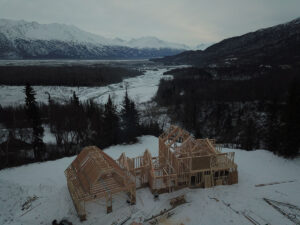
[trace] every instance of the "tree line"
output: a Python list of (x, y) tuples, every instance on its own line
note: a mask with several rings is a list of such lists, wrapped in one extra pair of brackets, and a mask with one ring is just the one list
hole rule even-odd
[[(156, 101), (162, 106), (168, 107), (168, 111), (170, 116), (174, 122), (178, 122), (184, 127), (194, 133), (196, 137), (203, 137), (216, 138), (219, 143), (227, 143), (227, 146), (250, 150), (262, 148), (287, 157), (294, 157), (299, 154), (300, 144), (300, 79), (299, 75), (300, 71), (299, 67), (287, 68), (274, 67), (262, 73), (254, 68), (250, 71), (256, 71), (252, 77), (245, 78), (243, 68), (239, 71), (235, 68), (230, 76), (222, 76), (218, 73), (213, 74), (211, 68), (195, 68), (179, 69), (167, 73), (175, 75), (173, 80), (161, 80), (157, 94)], [(220, 71), (226, 71), (230, 72), (230, 68), (222, 69), (217, 68)]]
[[(119, 112), (110, 95), (105, 104), (97, 104), (92, 101), (80, 102), (75, 92), (68, 102), (64, 104), (56, 103), (49, 94), (48, 104), (37, 103), (35, 98), (36, 94), (33, 88), (28, 84), (24, 87), (25, 100), (25, 104), (17, 107), (0, 107), (0, 124), (4, 125), (4, 129), (2, 129), (2, 140), (6, 140), (0, 144), (1, 163), (1, 168), (19, 165), (26, 163), (55, 159), (76, 154), (85, 146), (96, 145), (102, 149), (112, 145), (134, 143), (137, 141), (137, 137), (145, 134), (158, 136), (162, 131), (158, 123), (152, 121), (148, 123), (140, 123), (140, 113), (137, 108), (135, 102), (129, 98), (127, 89)], [(55, 138), (55, 143), (44, 142), (45, 138), (45, 127), (49, 128), (51, 133)]]
[(65, 86), (101, 86), (113, 83), (117, 83), (122, 81), (125, 78), (141, 75), (141, 71), (136, 70), (122, 67), (118, 67), (100, 66), (94, 65), (96, 66), (0, 66), (0, 85), (14, 85), (21, 86), (26, 85), (29, 79), (31, 85)]

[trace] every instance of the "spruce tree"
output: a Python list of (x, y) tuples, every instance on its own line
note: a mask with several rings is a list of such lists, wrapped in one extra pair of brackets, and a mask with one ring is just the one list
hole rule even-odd
[(78, 96), (77, 96), (75, 91), (73, 91), (73, 96), (71, 98), (71, 103), (76, 106), (79, 106), (80, 104)]
[(135, 142), (136, 141), (136, 137), (138, 136), (140, 132), (139, 121), (139, 114), (135, 104), (132, 100), (130, 106), (130, 131), (131, 129), (132, 136), (131, 140)]
[(90, 143), (94, 143), (94, 145), (96, 145), (100, 147), (103, 147), (103, 143), (105, 142), (104, 133), (104, 126), (103, 128), (104, 120), (103, 115), (104, 113), (103, 108), (97, 105), (91, 100), (87, 103), (87, 106), (86, 113), (89, 120), (89, 128), (91, 133), (90, 134)]
[(271, 151), (277, 154), (280, 148), (281, 134), (280, 126), (281, 126), (279, 105), (277, 99), (274, 99), (270, 104), (268, 108), (267, 114), (266, 125), (266, 134), (265, 138), (266, 148)]
[(126, 90), (122, 106), (121, 117), (122, 121), (121, 125), (122, 133), (122, 141), (128, 143), (132, 142), (136, 142), (136, 138), (140, 132), (139, 127), (139, 115), (135, 104), (128, 96), (127, 87)]
[(41, 154), (44, 148), (44, 144), (43, 140), (44, 130), (42, 126), (41, 118), (40, 117), (40, 113), (36, 102), (35, 97), (36, 94), (33, 88), (28, 84), (26, 84), (24, 91), (26, 96), (25, 99), (25, 107), (27, 115), (29, 125), (32, 130), (32, 133), (31, 142), (34, 152), (34, 157), (37, 161), (42, 159), (42, 155)]
[(105, 104), (104, 111), (104, 132), (103, 130), (104, 136), (104, 144), (103, 142), (104, 147), (114, 144), (117, 144), (118, 142), (119, 128), (119, 118), (117, 114), (116, 107), (113, 103), (111, 99), (110, 95), (109, 95), (107, 103)]
[(300, 82), (299, 80), (295, 80), (290, 87), (287, 101), (283, 114), (283, 125), (282, 129), (283, 133), (282, 138), (283, 141), (282, 146), (280, 153), (285, 156), (288, 157), (294, 157), (298, 155), (299, 154), (300, 146), (300, 110), (300, 92), (299, 85), (300, 87)]
[(240, 140), (241, 138), (241, 148), (250, 151), (248, 150), (252, 150), (257, 147), (257, 126), (256, 122), (250, 117), (251, 118), (248, 118), (243, 127), (242, 130)]

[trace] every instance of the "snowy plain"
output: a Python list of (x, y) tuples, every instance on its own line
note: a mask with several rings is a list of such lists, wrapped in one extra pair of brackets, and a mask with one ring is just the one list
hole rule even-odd
[[(133, 206), (127, 205), (125, 195), (121, 194), (113, 198), (113, 212), (106, 215), (105, 201), (100, 199), (95, 202), (86, 204), (87, 216), (87, 221), (80, 223), (67, 188), (64, 171), (75, 157), (68, 157), (53, 161), (32, 164), (14, 168), (0, 170), (0, 224), (7, 225), (15, 225), (50, 224), (55, 219), (59, 220), (65, 218), (75, 224), (90, 224), (109, 225), (115, 222), (121, 221), (131, 214), (131, 218), (125, 225), (134, 220), (138, 222), (140, 218), (148, 218), (166, 208), (170, 208), (169, 199), (185, 193), (188, 203), (174, 209), (174, 215), (160, 224), (177, 225), (181, 224), (192, 225), (236, 224), (238, 225), (251, 224), (241, 213), (245, 213), (260, 220), (260, 224), (270, 224), (274, 225), (281, 224), (292, 225), (293, 223), (261, 199), (267, 198), (300, 206), (300, 184), (299, 179), (300, 159), (290, 160), (278, 157), (267, 151), (259, 150), (249, 152), (242, 150), (223, 149), (223, 152), (234, 151), (239, 173), (239, 184), (227, 186), (219, 186), (207, 189), (191, 189), (187, 188), (170, 193), (162, 194), (158, 201), (154, 201), (153, 196), (148, 188), (137, 189), (137, 204)], [(151, 136), (141, 136), (138, 144), (128, 145), (116, 145), (108, 148), (104, 151), (116, 160), (123, 151), (130, 157), (141, 155), (146, 148), (150, 150), (153, 156), (158, 155), (158, 138)], [(21, 211), (22, 204), (30, 197), (34, 195), (38, 197), (27, 211)], [(265, 183), (288, 181), (294, 182), (258, 187), (254, 185)], [(225, 206), (230, 203), (230, 207)]]
[[(160, 79), (170, 79), (173, 77), (169, 75), (163, 75), (164, 72), (175, 67), (157, 66), (149, 66), (147, 61), (145, 71), (142, 75), (125, 79), (122, 82), (100, 87), (77, 87), (55, 86), (33, 86), (33, 87), (37, 94), (35, 99), (39, 102), (48, 103), (48, 94), (50, 94), (52, 99), (61, 103), (68, 101), (75, 91), (80, 101), (92, 100), (96, 103), (105, 103), (107, 100), (109, 95), (111, 96), (115, 104), (121, 103), (124, 96), (126, 87), (127, 87), (129, 96), (137, 103), (143, 103), (151, 100), (157, 91)], [(25, 95), (24, 94), (24, 86), (12, 86), (0, 85), (0, 104), (3, 106), (16, 105), (24, 104)], [(99, 62), (103, 63), (106, 61), (98, 60), (93, 61), (83, 61), (89, 65), (100, 63)], [(65, 61), (65, 65), (74, 65), (74, 62)], [(120, 63), (126, 64), (130, 64), (130, 61), (120, 61)], [(54, 66), (56, 62), (50, 62)], [(112, 61), (107, 61), (108, 65)], [(8, 65), (14, 65), (13, 62)], [(143, 61), (139, 62), (143, 64)], [(50, 65), (45, 63), (44, 65)], [(58, 65), (64, 65), (63, 63)]]

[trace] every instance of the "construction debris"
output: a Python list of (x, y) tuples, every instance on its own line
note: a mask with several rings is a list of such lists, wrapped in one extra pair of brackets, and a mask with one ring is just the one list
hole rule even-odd
[(257, 221), (250, 216), (244, 213), (242, 213), (246, 219), (250, 221), (252, 224), (256, 225), (260, 225)]
[(251, 211), (246, 211), (242, 212), (242, 215), (250, 222), (255, 225), (271, 225), (270, 223), (260, 216), (254, 213), (250, 210)]
[(227, 203), (222, 200), (222, 202), (225, 206), (229, 208), (234, 212), (237, 214), (240, 214), (240, 212), (236, 210), (231, 207), (231, 204)]
[[(255, 225), (271, 225), (270, 223), (265, 220), (265, 219), (260, 216), (257, 215), (250, 210), (251, 211), (240, 211), (233, 209), (230, 203), (226, 203), (226, 202), (222, 200), (222, 203), (231, 210), (235, 213), (242, 216), (250, 222)], [(211, 198), (209, 199), (213, 199), (215, 198)]]
[(117, 222), (113, 222), (112, 225), (123, 225), (132, 218), (130, 217), (132, 216), (129, 216), (127, 217), (122, 220)]
[(297, 206), (287, 203), (277, 201), (265, 198), (262, 199), (266, 202), (279, 212), (290, 220), (294, 223), (298, 225), (300, 225), (300, 208)]
[(295, 182), (295, 180), (290, 180), (292, 181), (286, 181), (278, 182), (274, 182), (263, 184), (258, 184), (254, 186), (256, 187), (260, 187), (264, 186), (273, 185), (287, 183)]
[(208, 196), (209, 198), (215, 200), (217, 202), (219, 202), (219, 198), (218, 200), (217, 198)]
[(169, 212), (165, 214), (164, 214), (159, 217), (158, 217), (151, 221), (149, 221), (149, 224), (154, 225), (159, 224), (165, 220), (169, 218), (173, 215), (175, 214), (173, 212)]
[(135, 222), (133, 222), (129, 225), (142, 225), (142, 223), (139, 223), (134, 221)]
[(52, 221), (52, 225), (72, 225), (72, 223), (65, 219), (61, 220), (58, 224), (57, 220)]
[(174, 209), (173, 207), (169, 209), (165, 209), (161, 211), (160, 212), (160, 213), (149, 218), (144, 220), (144, 222), (149, 222), (151, 225), (158, 224), (162, 219), (172, 217), (170, 216), (175, 215), (173, 214), (175, 213), (170, 211)]
[(31, 207), (32, 203), (33, 202), (38, 199), (38, 197), (34, 195), (35, 196), (29, 197), (28, 197), (26, 201), (24, 201), (26, 202), (22, 204), (22, 209), (21, 207), (22, 211), (27, 210)]
[(184, 195), (182, 195), (177, 197), (176, 197), (170, 200), (170, 203), (172, 207), (168, 209), (161, 210), (159, 214), (153, 215), (149, 218), (148, 219), (144, 219), (144, 222), (148, 222), (153, 225), (156, 224), (157, 224), (163, 219), (165, 219), (170, 217), (175, 214), (171, 211), (173, 210), (180, 205), (185, 204), (186, 202)]
[(173, 198), (170, 200), (170, 205), (174, 208), (179, 205), (186, 203), (185, 197), (184, 195), (180, 195), (180, 196)]
[(37, 204), (36, 206), (32, 207), (28, 210), (19, 216), (22, 217), (23, 216), (34, 209), (41, 205), (41, 203)]

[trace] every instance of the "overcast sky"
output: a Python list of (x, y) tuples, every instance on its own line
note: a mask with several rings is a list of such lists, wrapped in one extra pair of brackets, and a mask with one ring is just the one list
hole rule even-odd
[(51, 23), (55, 22), (59, 23), (72, 24), (84, 30), (107, 37), (119, 37), (125, 39), (146, 36), (155, 36), (161, 39), (191, 45), (196, 45), (202, 43), (216, 42), (229, 37), (243, 34), (247, 32), (270, 26), (275, 25), (300, 17), (300, 0), (0, 0), (0, 18), (15, 19), (22, 19), (30, 21), (36, 21), (40, 23)]

